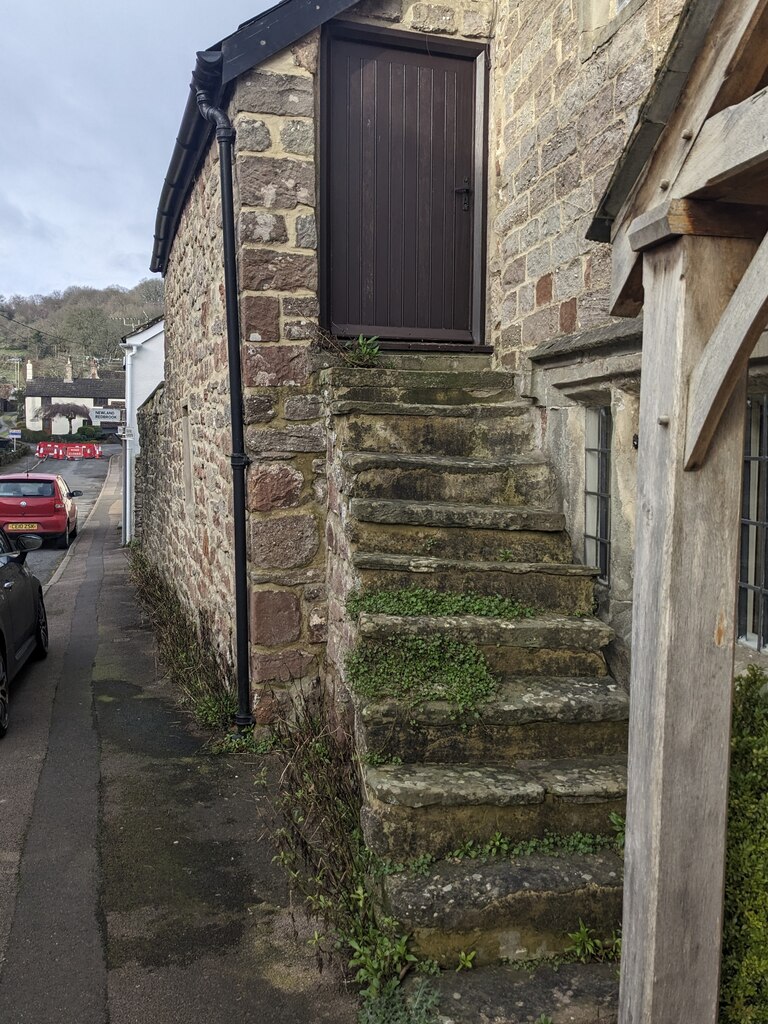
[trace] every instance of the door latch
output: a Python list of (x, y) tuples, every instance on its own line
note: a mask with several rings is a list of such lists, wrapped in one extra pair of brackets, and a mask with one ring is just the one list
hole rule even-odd
[(459, 187), (455, 189), (455, 193), (463, 196), (462, 205), (462, 209), (465, 211), (469, 211), (470, 207), (470, 195), (472, 194), (472, 190), (469, 185), (470, 177), (464, 177), (463, 181), (464, 183), (463, 187)]

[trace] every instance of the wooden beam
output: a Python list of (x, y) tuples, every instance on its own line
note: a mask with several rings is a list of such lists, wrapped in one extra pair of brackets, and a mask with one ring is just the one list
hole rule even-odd
[(672, 189), (673, 198), (697, 195), (715, 199), (724, 191), (719, 186), (738, 175), (743, 178), (746, 172), (762, 172), (768, 167), (768, 88), (718, 113), (705, 122)]
[(644, 253), (645, 310), (638, 463), (627, 826), (619, 1024), (716, 1024), (718, 1007), (740, 499), (746, 376), (731, 398), (706, 465), (696, 474), (684, 472), (685, 408), (688, 375), (754, 251), (753, 242), (685, 236)]
[(768, 209), (764, 207), (749, 207), (739, 204), (722, 203), (703, 200), (671, 199), (638, 217), (630, 226), (627, 236), (633, 252), (641, 252), (681, 235), (745, 238), (760, 241), (768, 229)]
[(734, 53), (725, 74), (725, 81), (711, 110), (711, 114), (717, 113), (721, 110), (738, 102), (745, 97), (751, 95), (765, 84), (766, 68), (766, 53), (768, 53), (768, 11), (764, 11), (760, 18), (755, 24), (750, 33), (741, 40)]
[(724, 412), (734, 390), (745, 373), (751, 353), (768, 322), (768, 237), (765, 237), (728, 304), (691, 376), (687, 404), (687, 434), (685, 456), (685, 468), (690, 470), (702, 465)]
[[(728, 90), (737, 56), (745, 59), (748, 54), (757, 59), (762, 51), (760, 45), (768, 17), (768, 0), (742, 0), (738, 3), (726, 0), (715, 17), (709, 36), (709, 43), (693, 67), (679, 106), (667, 124), (646, 170), (627, 199), (614, 224), (612, 239), (615, 248), (620, 248), (621, 257), (613, 266), (610, 304), (612, 314), (619, 316), (637, 316), (643, 302), (638, 301), (637, 274), (638, 255), (633, 253), (627, 239), (622, 239), (637, 216), (664, 201), (663, 182), (674, 184), (690, 150), (691, 146), (722, 93)], [(731, 103), (744, 97), (729, 92)]]

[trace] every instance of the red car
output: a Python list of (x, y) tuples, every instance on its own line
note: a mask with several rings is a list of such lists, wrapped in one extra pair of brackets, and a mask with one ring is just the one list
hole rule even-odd
[(77, 532), (77, 505), (73, 499), (82, 495), (81, 490), (71, 490), (61, 475), (27, 473), (0, 476), (0, 527), (11, 537), (15, 534), (35, 534), (44, 539), (56, 539), (60, 548), (67, 548)]

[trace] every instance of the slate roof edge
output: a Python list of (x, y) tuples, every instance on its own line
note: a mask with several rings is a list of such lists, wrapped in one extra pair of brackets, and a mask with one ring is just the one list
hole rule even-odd
[(77, 397), (84, 397), (123, 398), (125, 391), (125, 382), (123, 378), (101, 378), (97, 380), (90, 378), (76, 379), (72, 382), (65, 382), (58, 378), (38, 378), (25, 382), (25, 397), (48, 397), (54, 395)]
[[(235, 79), (283, 50), (332, 18), (356, 4), (360, 0), (323, 0), (322, 6), (315, 0), (282, 0), (273, 7), (240, 26), (237, 31), (210, 48), (205, 52), (220, 52), (222, 56), (219, 81), (209, 89), (214, 106), (220, 106), (228, 94)], [(150, 270), (165, 275), (171, 250), (185, 202), (206, 153), (214, 132), (213, 126), (199, 115), (193, 82), (162, 189), (157, 211), (154, 241)]]

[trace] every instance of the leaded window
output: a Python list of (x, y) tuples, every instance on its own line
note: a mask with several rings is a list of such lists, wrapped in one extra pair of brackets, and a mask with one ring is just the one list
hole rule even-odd
[(601, 580), (607, 581), (609, 577), (610, 559), (610, 488), (612, 421), (610, 407), (586, 409), (585, 519), (584, 552), (586, 564), (599, 567)]

